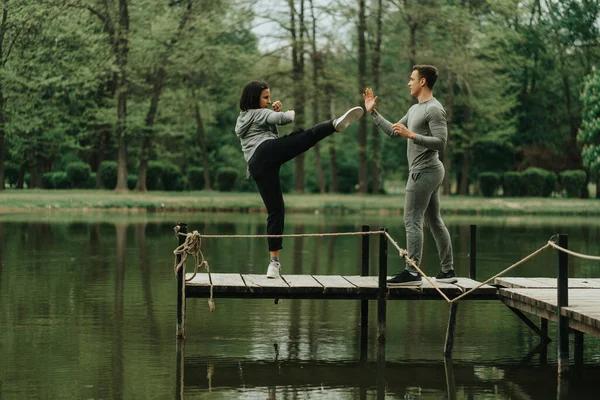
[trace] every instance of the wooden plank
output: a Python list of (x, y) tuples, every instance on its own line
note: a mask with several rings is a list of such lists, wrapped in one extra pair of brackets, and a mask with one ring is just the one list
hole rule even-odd
[(379, 278), (376, 276), (342, 276), (349, 282), (357, 287), (358, 293), (363, 294), (369, 294), (377, 297), (379, 289)]
[(273, 279), (269, 278), (262, 274), (261, 275), (253, 274), (242, 274), (242, 277), (246, 283), (249, 288), (250, 292), (261, 293), (268, 293), (289, 292), (289, 286), (281, 277)]
[(378, 290), (378, 276), (342, 276), (352, 284), (358, 287), (358, 293), (376, 293)]
[(313, 275), (314, 279), (316, 279), (324, 288), (324, 293), (358, 293), (358, 287), (342, 277), (338, 275)]
[(290, 293), (304, 293), (323, 294), (324, 288), (319, 282), (310, 275), (283, 275), (282, 279), (288, 284)]
[[(210, 282), (209, 275), (206, 273), (199, 273), (190, 281), (186, 281), (186, 286), (210, 286)], [(190, 278), (193, 274), (194, 273), (186, 273), (186, 280)]]
[(315, 279), (310, 275), (285, 275), (281, 277), (285, 280), (290, 288), (310, 288), (317, 287), (322, 290), (323, 286)]
[[(556, 311), (553, 312), (546, 310), (539, 309), (532, 305), (525, 303), (523, 303), (517, 300), (506, 297), (501, 297), (501, 301), (506, 304), (506, 305), (537, 316), (556, 322)], [(594, 336), (600, 338), (600, 327), (595, 327), (569, 318), (569, 327), (578, 331), (586, 333)]]
[[(533, 278), (509, 277), (500, 277), (495, 279), (496, 284), (509, 288), (557, 288), (557, 282), (556, 278), (537, 277)], [(600, 288), (600, 279), (592, 278), (569, 278), (569, 288)]]
[(245, 283), (240, 274), (235, 274), (211, 273), (210, 276), (213, 286), (213, 292), (216, 293), (228, 292), (229, 293), (244, 293), (249, 290)]
[[(600, 328), (600, 290), (596, 289), (587, 289), (569, 288), (569, 307), (563, 308), (561, 314), (569, 318), (571, 325), (576, 324), (578, 330), (595, 335)], [(513, 302), (520, 304), (520, 310), (532, 313), (543, 317), (547, 314), (556, 315), (557, 310), (556, 289), (501, 289), (499, 293), (506, 305)], [(553, 316), (552, 320), (556, 320)]]
[(549, 284), (534, 280), (532, 278), (514, 277), (500, 277), (495, 279), (495, 284), (503, 286), (509, 288), (547, 288), (556, 287), (556, 282), (553, 286)]
[[(461, 277), (457, 277), (457, 282), (454, 284), (464, 290), (462, 291), (467, 291), (479, 285), (481, 282), (476, 281), (468, 278)], [(494, 294), (498, 291), (496, 288), (490, 285), (486, 284), (472, 293), (475, 297), (477, 294)]]

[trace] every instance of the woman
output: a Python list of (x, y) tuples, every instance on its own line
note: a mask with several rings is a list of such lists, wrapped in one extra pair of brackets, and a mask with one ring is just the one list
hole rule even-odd
[[(240, 138), (242, 150), (248, 165), (248, 173), (255, 181), (268, 213), (267, 235), (282, 235), (284, 228), (285, 209), (279, 174), (281, 165), (313, 147), (316, 143), (337, 131), (341, 132), (363, 115), (363, 107), (353, 107), (337, 119), (322, 122), (306, 130), (297, 130), (286, 136), (279, 137), (277, 125), (285, 125), (294, 121), (295, 113), (292, 109), (281, 113), (282, 105), (280, 101), (273, 103), (273, 111), (267, 108), (271, 104), (270, 89), (266, 83), (259, 81), (251, 81), (244, 87), (240, 100), (241, 111), (236, 123), (236, 135)], [(279, 254), (282, 247), (282, 238), (268, 238), (270, 261), (267, 272), (267, 278), (278, 278), (280, 269)]]

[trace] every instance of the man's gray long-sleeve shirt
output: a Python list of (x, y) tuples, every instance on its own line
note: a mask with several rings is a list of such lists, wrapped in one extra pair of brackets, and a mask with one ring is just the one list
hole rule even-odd
[(267, 140), (279, 138), (277, 125), (283, 125), (291, 123), (293, 120), (292, 114), (287, 112), (277, 112), (264, 108), (262, 109), (252, 109), (245, 111), (241, 111), (236, 123), (235, 131), (241, 142), (241, 145), (245, 160), (248, 162), (260, 144)]
[[(433, 98), (429, 100), (412, 106), (404, 117), (397, 122), (404, 125), (417, 135), (414, 140), (408, 140), (407, 149), (407, 156), (410, 171), (417, 171), (441, 165), (439, 158), (439, 152), (445, 149), (448, 134), (447, 130), (446, 113), (442, 105), (437, 99)], [(393, 132), (392, 124), (376, 111), (372, 114), (374, 123), (388, 135), (392, 137), (400, 136)]]

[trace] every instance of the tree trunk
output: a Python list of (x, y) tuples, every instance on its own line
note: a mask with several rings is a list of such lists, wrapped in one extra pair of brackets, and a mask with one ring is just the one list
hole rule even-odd
[[(359, 0), (359, 20), (358, 27), (359, 49), (359, 63), (358, 67), (359, 79), (359, 93), (363, 92), (366, 85), (366, 52), (365, 33), (366, 27), (365, 4), (365, 0)], [(359, 169), (358, 173), (359, 183), (359, 193), (363, 194), (367, 193), (367, 157), (366, 153), (367, 141), (367, 122), (366, 118), (361, 118), (359, 121), (358, 133), (359, 151)]]
[[(158, 107), (159, 100), (164, 83), (166, 72), (163, 66), (167, 61), (163, 59), (155, 74), (152, 95), (149, 110), (146, 117), (146, 130), (143, 139), (142, 147), (140, 155), (140, 163), (138, 171), (136, 191), (147, 192), (147, 170), (150, 152), (152, 145), (153, 127)], [(189, 18), (191, 10), (191, 0), (187, 4), (187, 9), (183, 16), (178, 28), (178, 36), (185, 26)], [(167, 53), (174, 45), (179, 38), (175, 36), (169, 43)], [(168, 58), (167, 54), (164, 58)]]
[(24, 180), (26, 167), (26, 163), (24, 161), (20, 166), (19, 168), (17, 181), (16, 188), (19, 189), (23, 189), (24, 187)]
[(194, 103), (195, 109), (194, 109), (197, 128), (198, 138), (201, 146), (204, 180), (205, 186), (205, 190), (209, 191), (212, 190), (211, 186), (210, 173), (208, 159), (208, 154), (206, 138), (205, 131), (201, 114), (199, 105), (195, 97), (195, 92), (196, 91), (192, 90), (192, 94), (194, 99)]
[[(319, 94), (320, 92), (318, 75), (322, 65), (322, 56), (317, 52), (316, 39), (316, 18), (314, 12), (313, 1), (310, 0), (310, 6), (312, 18), (312, 50), (313, 72), (312, 78), (314, 91), (313, 102), (313, 108), (312, 112), (313, 116), (313, 125), (319, 124)], [(319, 144), (317, 143), (314, 148), (316, 168), (319, 191), (322, 195), (326, 193), (326, 188), (320, 153)]]
[(463, 157), (463, 163), (462, 170), (461, 179), (459, 187), (459, 195), (469, 195), (469, 179), (470, 157), (470, 149), (468, 145), (464, 150)]
[(443, 161), (445, 172), (443, 183), (443, 194), (447, 195), (451, 195), (451, 184), (452, 152), (452, 148), (451, 135), (453, 124), (452, 125), (454, 106), (454, 81), (455, 75), (451, 70), (449, 74), (448, 91), (448, 102), (445, 107), (447, 112), (447, 130), (448, 134), (446, 147), (444, 153), (444, 157)]
[[(5, 159), (4, 155), (6, 150), (5, 147), (5, 101), (2, 81), (0, 81), (0, 191), (4, 190), (5, 176)], [(8, 11), (7, 4), (4, 5), (0, 27), (0, 68), (3, 69), (5, 61), (4, 48), (4, 42), (7, 25)]]
[[(295, 123), (295, 128), (304, 128), (305, 94), (303, 85), (304, 77), (304, 0), (300, 0), (300, 12), (298, 15), (298, 24), (296, 24), (296, 11), (294, 5), (294, 0), (289, 0), (291, 24), (292, 46), (292, 74), (294, 82), (294, 95), (296, 116)], [(295, 159), (295, 180), (294, 191), (298, 193), (304, 193), (305, 174), (304, 167), (305, 154), (300, 154)]]
[[(330, 182), (329, 193), (336, 193), (339, 191), (338, 178), (338, 173), (336, 156), (335, 141), (335, 135), (331, 135), (328, 139), (329, 167), (330, 165)], [(326, 105), (325, 112), (329, 119), (333, 116), (331, 111), (333, 106), (331, 97), (331, 87), (326, 88), (325, 98), (328, 99)]]
[(124, 192), (128, 191), (127, 182), (127, 152), (126, 129), (127, 101), (127, 78), (126, 71), (129, 47), (128, 46), (129, 24), (128, 5), (127, 0), (119, 0), (119, 28), (114, 47), (116, 54), (116, 59), (119, 75), (117, 82), (117, 127), (116, 131), (118, 138), (118, 163), (117, 184), (115, 190), (119, 192)]
[(165, 73), (166, 75), (164, 67), (159, 67), (155, 74), (154, 82), (149, 111), (146, 116), (145, 125), (145, 129), (140, 157), (140, 164), (138, 170), (138, 174), (136, 188), (137, 191), (146, 192), (147, 188), (146, 183), (149, 155), (152, 145), (152, 132), (157, 112), (159, 99), (164, 85)]
[[(372, 64), (372, 71), (375, 93), (379, 93), (381, 73), (381, 54), (382, 32), (382, 0), (378, 0), (376, 19), (376, 26), (375, 43), (373, 51)], [(373, 193), (378, 194), (382, 192), (380, 185), (380, 180), (379, 149), (379, 144), (380, 134), (379, 130), (375, 124), (372, 124), (372, 177)]]
[(5, 186), (5, 156), (4, 158), (5, 150), (5, 102), (2, 85), (0, 83), (0, 191), (4, 190)]

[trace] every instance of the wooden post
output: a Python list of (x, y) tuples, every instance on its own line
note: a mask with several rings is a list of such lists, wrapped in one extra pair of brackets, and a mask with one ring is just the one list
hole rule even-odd
[[(176, 338), (185, 338), (185, 328), (183, 318), (183, 311), (186, 305), (185, 298), (184, 288), (185, 282), (184, 269), (183, 267), (178, 270), (177, 276), (177, 321)], [(179, 223), (178, 242), (180, 247), (185, 241), (185, 236), (180, 234), (187, 234), (187, 223)], [(177, 265), (181, 260), (181, 255), (178, 254), (176, 257)]]
[[(562, 307), (568, 307), (568, 277), (569, 273), (568, 262), (568, 254), (558, 250), (557, 300), (557, 319), (558, 325), (557, 332), (558, 352), (557, 356), (558, 366), (558, 376), (568, 373), (569, 367), (569, 334), (568, 317), (562, 316)], [(565, 234), (558, 234), (558, 245), (563, 248), (568, 249), (568, 236)]]
[(469, 278), (476, 281), (476, 237), (477, 225), (470, 225), (470, 267)]
[(574, 331), (574, 363), (576, 368), (580, 368), (583, 364), (584, 360), (584, 334), (579, 331)]
[[(387, 289), (387, 260), (388, 240), (385, 234), (380, 234), (379, 259), (379, 280), (378, 303), (378, 342), (382, 344), (386, 342), (386, 311)], [(388, 232), (386, 228), (379, 229), (384, 232)]]
[[(360, 329), (361, 330), (360, 339), (361, 359), (366, 359), (368, 345), (368, 324), (369, 300), (361, 300)], [(361, 269), (361, 276), (369, 276), (369, 271), (370, 235), (362, 235)], [(370, 226), (368, 225), (362, 225), (362, 232), (370, 232)]]
[(452, 357), (444, 357), (444, 363), (446, 380), (447, 394), (447, 400), (456, 400), (456, 389), (454, 373), (453, 366)]
[(456, 322), (456, 316), (458, 303), (450, 303), (448, 323), (446, 338), (444, 350), (444, 356), (448, 357), (452, 357), (453, 343)]
[(185, 341), (181, 340), (177, 340), (176, 351), (176, 399), (180, 400), (184, 400), (184, 360), (185, 356), (184, 353)]
[(376, 370), (377, 372), (376, 378), (377, 394), (377, 400), (385, 400), (386, 396), (386, 381), (385, 377), (386, 373), (386, 351), (384, 342), (378, 343), (377, 364)]

